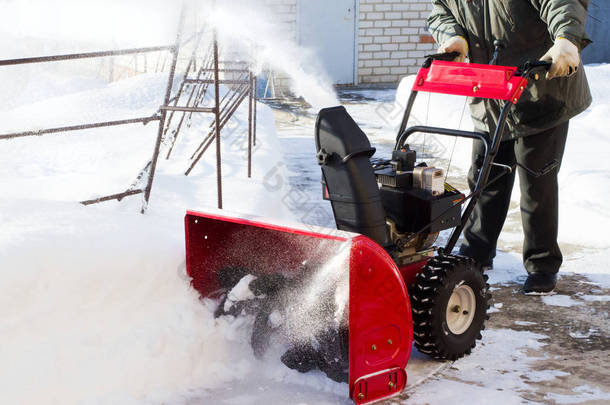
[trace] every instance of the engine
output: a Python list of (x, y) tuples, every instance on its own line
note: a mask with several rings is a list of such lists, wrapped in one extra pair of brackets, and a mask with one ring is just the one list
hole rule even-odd
[(463, 199), (463, 195), (444, 181), (443, 169), (428, 167), (424, 163), (416, 164), (417, 154), (407, 146), (393, 152), (391, 159), (373, 159), (374, 150), (366, 136), (342, 106), (320, 110), (316, 127), (316, 145), (318, 162), (321, 166), (324, 198), (331, 202), (336, 223), (338, 229), (364, 234), (385, 247), (401, 265), (409, 262), (409, 257), (431, 248), (437, 238), (440, 231), (460, 225), (460, 205), (456, 203)]
[(404, 149), (393, 151), (392, 160), (374, 159), (370, 161), (380, 190), (380, 194), (385, 213), (390, 238), (395, 246), (399, 247), (402, 252), (420, 251), (430, 248), (436, 240), (440, 231), (457, 226), (460, 222), (460, 206), (455, 204), (463, 198), (462, 194), (445, 182), (443, 169), (428, 167), (423, 163), (415, 165), (417, 158), (416, 152), (405, 145)]

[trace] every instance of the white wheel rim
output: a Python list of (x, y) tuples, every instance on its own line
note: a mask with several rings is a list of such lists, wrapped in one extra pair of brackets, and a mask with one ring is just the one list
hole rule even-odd
[(447, 305), (446, 314), (447, 325), (449, 329), (453, 334), (458, 335), (462, 334), (471, 326), (476, 310), (476, 298), (473, 290), (467, 285), (461, 284), (455, 287)]

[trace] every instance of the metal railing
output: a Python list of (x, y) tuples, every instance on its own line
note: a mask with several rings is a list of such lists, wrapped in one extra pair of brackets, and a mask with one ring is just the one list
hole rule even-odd
[[(106, 127), (141, 123), (145, 125), (153, 121), (158, 122), (157, 134), (151, 159), (141, 171), (129, 188), (122, 192), (80, 202), (85, 205), (89, 205), (112, 200), (120, 201), (126, 197), (144, 194), (144, 200), (141, 212), (145, 212), (149, 202), (161, 148), (163, 142), (171, 144), (165, 158), (169, 159), (185, 120), (191, 120), (193, 113), (207, 113), (214, 114), (214, 119), (198, 148), (191, 156), (191, 162), (184, 175), (189, 175), (211, 145), (215, 142), (218, 208), (222, 208), (221, 131), (247, 97), (249, 98), (248, 131), (248, 177), (252, 176), (252, 151), (256, 141), (256, 79), (245, 62), (231, 62), (219, 60), (219, 50), (217, 38), (214, 31), (212, 42), (198, 69), (197, 66), (197, 53), (204, 30), (197, 32), (181, 43), (185, 11), (183, 6), (181, 13), (175, 42), (171, 45), (56, 55), (0, 60), (0, 67), (5, 66), (76, 60), (95, 58), (146, 54), (154, 52), (169, 51), (172, 56), (163, 103), (156, 112), (149, 116), (74, 125), (43, 129), (0, 134), (0, 140), (5, 140), (33, 136), (39, 136)], [(194, 40), (194, 49), (186, 67), (186, 71), (175, 96), (171, 97), (176, 69), (181, 46)], [(205, 106), (206, 95), (210, 85), (214, 85), (214, 101), (212, 106)], [(168, 136), (175, 114), (182, 114), (177, 125)], [(228, 73), (238, 75), (238, 79), (220, 79), (220, 73)], [(220, 84), (232, 85), (237, 87), (229, 87), (224, 96), (220, 97)], [(178, 105), (184, 93), (189, 92), (185, 105)], [(137, 187), (146, 176), (147, 180), (144, 187)], [(188, 77), (191, 72), (196, 73), (194, 78)]]

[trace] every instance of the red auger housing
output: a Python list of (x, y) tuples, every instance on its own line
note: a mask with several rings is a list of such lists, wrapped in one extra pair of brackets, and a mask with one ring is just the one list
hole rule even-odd
[[(549, 67), (543, 63), (526, 64), (523, 68), (444, 62), (452, 55), (431, 55), (417, 75), (392, 156), (388, 159), (372, 159), (375, 149), (343, 107), (324, 109), (319, 113), (315, 136), (318, 162), (321, 166), (324, 195), (331, 204), (338, 229), (283, 224), (258, 218), (214, 212), (188, 212), (185, 219), (187, 269), (194, 287), (203, 296), (219, 300), (218, 317), (226, 313), (228, 292), (247, 274), (254, 280), (248, 284), (254, 298), (238, 309), (255, 317), (252, 344), (256, 355), (267, 345), (271, 312), (283, 310), (278, 303), (296, 304), (285, 300), (284, 290), (299, 291), (340, 253), (347, 258), (336, 270), (349, 288), (345, 307), (339, 306), (338, 324), (312, 333), (311, 342), (298, 343), (281, 358), (290, 367), (303, 371), (318, 367), (335, 380), (349, 382), (349, 396), (358, 404), (371, 403), (400, 393), (407, 385), (406, 367), (414, 342), (416, 349), (435, 358), (453, 360), (469, 353), (481, 335), (488, 307), (489, 291), (481, 266), (472, 259), (450, 254), (482, 190), (490, 183), (489, 173), (503, 133), (508, 112), (527, 87), (527, 75), (535, 69)], [(423, 126), (407, 127), (410, 112), (419, 91), (498, 99), (506, 101), (495, 133), (491, 137), (481, 133)], [(486, 153), (477, 184), (467, 197), (445, 183), (442, 171), (416, 163), (416, 152), (406, 144), (408, 137), (416, 132), (477, 139), (484, 143)], [(433, 246), (439, 232), (453, 228), (453, 233), (444, 247)]]

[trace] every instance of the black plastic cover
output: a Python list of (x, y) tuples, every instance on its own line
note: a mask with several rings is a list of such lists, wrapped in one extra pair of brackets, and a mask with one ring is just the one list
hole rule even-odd
[(405, 189), (383, 186), (380, 191), (384, 207), (387, 213), (388, 217), (394, 221), (399, 232), (408, 233), (418, 232), (425, 226), (432, 223), (426, 232), (434, 233), (460, 225), (461, 221), (461, 207), (459, 204), (452, 208), (455, 203), (463, 197), (458, 191), (445, 192), (443, 195), (435, 197), (426, 191), (418, 189)]
[(337, 228), (341, 230), (360, 233), (371, 238), (383, 246), (389, 246), (388, 232), (385, 219), (385, 214), (378, 185), (369, 159), (375, 151), (371, 146), (367, 137), (348, 113), (344, 107), (340, 106), (321, 110), (318, 115), (315, 132), (315, 138), (318, 160), (322, 168), (323, 182), (326, 186), (333, 210)]

